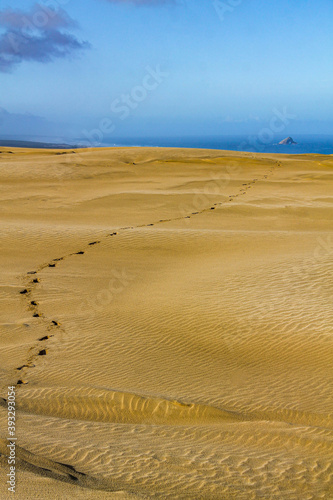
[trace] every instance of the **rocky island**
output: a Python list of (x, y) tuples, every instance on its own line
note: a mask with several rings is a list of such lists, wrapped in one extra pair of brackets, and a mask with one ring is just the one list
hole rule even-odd
[(298, 144), (291, 138), (293, 137), (287, 137), (287, 138), (283, 140), (280, 143), (279, 141), (279, 145), (289, 145)]

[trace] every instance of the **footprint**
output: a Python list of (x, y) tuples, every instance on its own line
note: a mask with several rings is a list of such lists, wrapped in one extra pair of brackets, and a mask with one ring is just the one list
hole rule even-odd
[(30, 366), (28, 365), (23, 365), (17, 368), (16, 369), (20, 371), (21, 370), (24, 368), (28, 368)]
[(39, 351), (38, 355), (41, 356), (48, 354), (46, 353), (48, 352), (44, 349), (40, 350), (42, 351)]
[(56, 326), (60, 326), (60, 323), (56, 322), (58, 321), (53, 320), (51, 321), (52, 325)]
[(118, 235), (118, 232), (114, 232), (109, 234), (111, 235), (109, 236), (113, 236)]
[(52, 263), (48, 264), (48, 267), (51, 268), (55, 268), (56, 266), (56, 264), (55, 263)]
[(36, 301), (34, 301), (34, 300), (30, 302), (31, 305), (36, 306), (38, 305)]
[(95, 241), (90, 243), (89, 242), (89, 246), (95, 245), (101, 242), (99, 241)]
[(78, 251), (80, 252), (75, 253), (75, 255), (82, 255), (86, 252), (82, 251)]
[(17, 381), (16, 385), (20, 385), (27, 384), (27, 382), (26, 382), (21, 379)]
[(37, 274), (37, 271), (29, 271), (31, 272), (28, 272), (26, 273), (30, 275)]
[(34, 312), (33, 317), (41, 317), (41, 314), (37, 313), (35, 313)]
[(215, 210), (215, 207), (211, 207), (210, 210)]
[(154, 226), (154, 224), (148, 224), (147, 227), (150, 226)]
[(31, 291), (27, 289), (23, 289), (25, 290), (20, 291), (20, 294), (25, 295), (23, 294), (27, 294)]
[(40, 282), (39, 278), (35, 278), (32, 282), (33, 283), (39, 283)]
[(39, 339), (37, 340), (39, 341), (44, 341), (50, 339), (50, 336), (47, 335), (43, 337)]

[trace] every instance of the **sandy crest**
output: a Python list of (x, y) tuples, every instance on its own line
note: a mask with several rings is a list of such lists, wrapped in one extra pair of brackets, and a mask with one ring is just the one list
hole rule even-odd
[(128, 499), (134, 498), (269, 499), (307, 500), (333, 497), (332, 477), (333, 285), (333, 157), (316, 155), (267, 155), (217, 151), (152, 148), (108, 148), (65, 152), (0, 148), (1, 272), (0, 296), (1, 360), (1, 498), (12, 498), (6, 491), (7, 458), (6, 403), (7, 385), (17, 385), (17, 499), (41, 498)]

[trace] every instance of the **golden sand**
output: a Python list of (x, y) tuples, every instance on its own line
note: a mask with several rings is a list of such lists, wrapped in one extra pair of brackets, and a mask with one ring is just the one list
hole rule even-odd
[(132, 148), (94, 149), (65, 152), (0, 148), (1, 272), (0, 300), (1, 354), (1, 499), (14, 498), (7, 490), (7, 386), (16, 384), (17, 418), (17, 476), (16, 499), (136, 499), (145, 498), (178, 499), (265, 499), (304, 500), (333, 498), (332, 438), (333, 322), (333, 157), (316, 155), (286, 156), (199, 150)]

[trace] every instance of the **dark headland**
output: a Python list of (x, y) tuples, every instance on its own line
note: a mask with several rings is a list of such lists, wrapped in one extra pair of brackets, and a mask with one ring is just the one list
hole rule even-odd
[(11, 140), (0, 140), (0, 147), (17, 147), (22, 148), (45, 149), (76, 149), (79, 147), (76, 145), (71, 145), (63, 143), (64, 144), (54, 143), (48, 143), (28, 141), (18, 140)]

